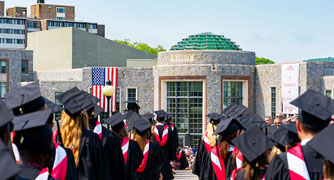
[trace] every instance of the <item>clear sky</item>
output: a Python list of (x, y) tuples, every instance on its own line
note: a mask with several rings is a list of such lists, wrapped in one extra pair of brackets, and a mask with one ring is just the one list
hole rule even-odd
[[(204, 32), (209, 32), (224, 35), (236, 42), (243, 50), (256, 52), (256, 56), (270, 58), (278, 63), (285, 62), (297, 62), (305, 59), (334, 56), (334, 0), (281, 0), (277, 1), (269, 0), (45, 0), (49, 4), (55, 4), (76, 5), (76, 20), (81, 21), (97, 22), (106, 25), (106, 37), (110, 39), (123, 39), (127, 38), (133, 41), (145, 42), (152, 46), (162, 45), (167, 49), (189, 35)], [(5, 4), (6, 8), (14, 6), (25, 6), (29, 7), (37, 2), (36, 0), (6, 0)]]

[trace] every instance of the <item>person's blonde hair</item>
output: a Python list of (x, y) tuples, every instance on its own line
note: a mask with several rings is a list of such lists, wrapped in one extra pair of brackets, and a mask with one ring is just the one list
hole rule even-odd
[(281, 154), (282, 152), (280, 149), (275, 146), (273, 146), (271, 152), (270, 150), (269, 161), (270, 163), (272, 159), (277, 155)]
[(74, 156), (76, 167), (78, 167), (79, 163), (79, 155), (80, 141), (83, 129), (88, 129), (88, 115), (87, 113), (84, 109), (81, 113), (74, 117), (69, 116), (65, 111), (62, 111), (61, 121), (62, 123), (60, 130), (63, 141), (65, 147), (71, 149), (72, 152)]
[(216, 141), (217, 141), (219, 136), (218, 134), (214, 135), (213, 134), (216, 129), (217, 129), (218, 125), (219, 124), (214, 124), (210, 123), (207, 125), (207, 129), (206, 131), (208, 132), (207, 136), (211, 147), (214, 147), (216, 145)]
[(334, 164), (329, 161), (327, 160), (329, 159), (325, 159), (324, 161), (323, 170), (324, 179), (329, 180), (334, 180)]
[(132, 132), (131, 139), (137, 142), (139, 146), (143, 153), (145, 148), (145, 147), (147, 139), (149, 139), (150, 135), (150, 133), (148, 129), (144, 134), (140, 135), (141, 134), (138, 134), (135, 130)]

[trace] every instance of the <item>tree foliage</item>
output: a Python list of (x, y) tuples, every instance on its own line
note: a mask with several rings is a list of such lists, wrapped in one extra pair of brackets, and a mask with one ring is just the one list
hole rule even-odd
[(266, 58), (256, 57), (255, 59), (256, 65), (267, 64), (275, 64), (275, 62), (271, 60)]
[(139, 42), (135, 42), (131, 43), (130, 40), (131, 39), (126, 39), (122, 40), (114, 40), (114, 41), (122, 44), (125, 45), (135, 48), (139, 50), (144, 51), (146, 52), (157, 56), (158, 54), (158, 52), (166, 51), (167, 50), (162, 47), (164, 46), (158, 45), (158, 46), (154, 48), (150, 46), (146, 43)]

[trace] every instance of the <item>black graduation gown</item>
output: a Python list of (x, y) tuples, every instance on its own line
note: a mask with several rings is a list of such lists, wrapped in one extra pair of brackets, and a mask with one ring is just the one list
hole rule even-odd
[[(175, 151), (173, 149), (173, 141), (174, 143), (172, 132), (170, 128), (168, 128), (168, 138), (167, 143), (163, 146), (161, 147), (163, 151), (164, 155), (164, 162), (162, 166), (162, 171), (163, 179), (166, 180), (174, 179), (174, 177), (172, 173), (172, 169), (170, 163), (170, 161), (174, 160), (175, 155)], [(157, 125), (157, 127), (159, 134), (161, 140), (162, 136), (164, 130), (164, 126), (160, 125)], [(174, 155), (173, 153), (174, 151)]]
[(226, 161), (224, 161), (226, 174), (226, 177), (228, 177), (232, 174), (233, 170), (237, 168), (236, 165), (236, 161), (235, 157), (233, 160), (233, 157), (232, 152), (234, 151), (229, 151), (228, 153), (228, 157)]
[[(135, 180), (137, 179), (136, 175), (136, 171), (137, 169), (141, 164), (143, 157), (143, 153), (140, 148), (137, 142), (130, 139), (129, 140), (129, 144), (127, 162), (125, 168), (125, 178), (122, 179), (127, 180)], [(122, 143), (122, 141), (124, 140), (120, 139), (120, 143)], [(122, 156), (120, 157), (123, 157), (123, 153)], [(123, 161), (124, 163), (124, 158)]]
[[(238, 171), (236, 177), (236, 179), (234, 180), (244, 180), (245, 169), (242, 169)], [(265, 170), (266, 172), (265, 168), (264, 170), (260, 170), (260, 172), (259, 173), (261, 178), (259, 179), (262, 179), (265, 174)], [(252, 180), (255, 180), (255, 178), (252, 178)]]
[(170, 123), (169, 128), (172, 133), (171, 132), (173, 141), (172, 146), (173, 146), (172, 150), (173, 148), (173, 156), (172, 160), (176, 160), (175, 161), (177, 160), (176, 155), (177, 149), (179, 145), (179, 141), (178, 134), (176, 126), (174, 126), (174, 130), (172, 130), (171, 125)]
[(97, 134), (88, 130), (84, 129), (82, 132), (80, 144), (79, 153), (80, 158), (78, 168), (77, 166), (78, 179), (83, 180), (90, 179), (99, 180), (110, 179), (109, 173), (105, 173), (109, 170), (108, 169), (105, 159), (104, 152), (99, 138)]
[(163, 152), (161, 148), (158, 143), (154, 142), (150, 142), (150, 145), (148, 158), (147, 163), (143, 172), (139, 173), (138, 171), (137, 174), (137, 180), (158, 180), (160, 177), (161, 167), (164, 160), (163, 158), (164, 158)]
[[(113, 135), (110, 135), (112, 132), (106, 128), (102, 125), (102, 133), (101, 142), (104, 153), (105, 165), (107, 168), (105, 169), (109, 169), (106, 173), (110, 173), (109, 176), (113, 179), (111, 174), (113, 171), (111, 165), (112, 161), (113, 161), (112, 157), (113, 157), (112, 153), (114, 148), (113, 145), (114, 144)], [(90, 120), (89, 123), (89, 127), (92, 133), (96, 125), (96, 121), (94, 120)], [(120, 171), (116, 172), (119, 173)]]
[(202, 140), (199, 142), (198, 149), (195, 160), (193, 170), (192, 168), (192, 173), (197, 175), (199, 178), (199, 180), (217, 180), (217, 178), (214, 171), (211, 160), (210, 153), (207, 152), (205, 145), (204, 140)]
[[(311, 180), (323, 180), (323, 167), (324, 159), (317, 153), (308, 145), (307, 144), (303, 146), (302, 145), (302, 149), (304, 156), (305, 161), (309, 174)], [(288, 180), (291, 178), (290, 177), (287, 160), (287, 156), (286, 152), (283, 153), (274, 157), (269, 166), (266, 172), (266, 180)]]
[[(28, 165), (24, 164), (20, 164), (19, 163), (20, 171), (17, 178), (19, 180), (35, 180), (38, 176), (41, 171), (42, 170), (35, 167)], [(50, 176), (49, 176), (48, 180), (53, 180), (55, 179)]]
[(177, 168), (175, 169), (179, 170), (183, 170), (187, 168), (188, 166), (189, 168), (189, 164), (188, 162), (185, 154), (183, 150), (181, 153), (181, 155), (180, 159), (178, 159), (175, 161), (181, 165), (175, 167)]
[(106, 146), (108, 146), (109, 151), (107, 152), (105, 152), (109, 157), (112, 160), (109, 162), (110, 166), (110, 172), (112, 180), (125, 179), (125, 169), (124, 160), (121, 148), (121, 143), (123, 142), (120, 142), (118, 137), (111, 131), (109, 134), (109, 143), (106, 144)]

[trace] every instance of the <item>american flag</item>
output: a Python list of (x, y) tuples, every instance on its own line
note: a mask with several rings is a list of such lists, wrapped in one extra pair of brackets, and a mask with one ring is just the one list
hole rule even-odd
[(107, 81), (110, 80), (115, 89), (115, 93), (114, 94), (110, 99), (110, 112), (115, 112), (116, 110), (116, 105), (117, 85), (117, 76), (118, 68), (116, 67), (96, 67), (92, 68), (92, 95), (102, 100), (97, 104), (102, 107), (104, 112), (107, 112), (107, 108), (108, 106), (106, 97), (103, 94), (103, 88), (106, 84)]

